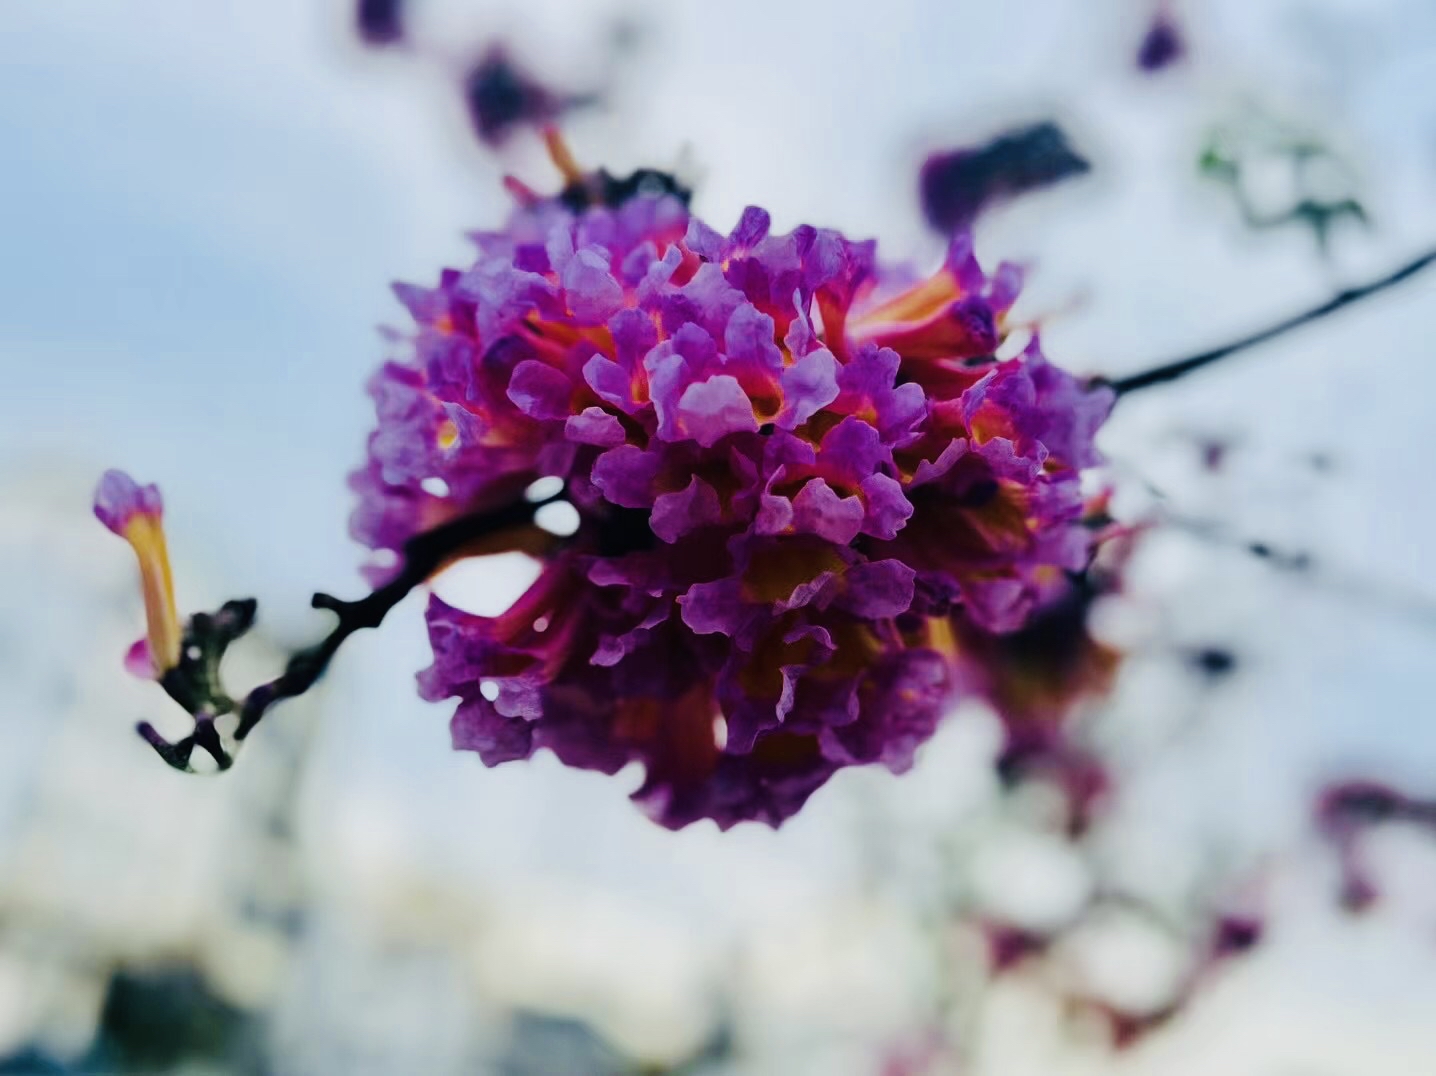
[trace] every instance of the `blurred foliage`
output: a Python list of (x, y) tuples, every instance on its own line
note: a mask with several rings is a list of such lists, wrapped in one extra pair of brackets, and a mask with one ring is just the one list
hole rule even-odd
[(215, 996), (196, 970), (184, 966), (147, 972), (122, 971), (111, 980), (95, 1045), (79, 1071), (105, 1070), (120, 1073), (154, 1073), (178, 1069), (192, 1063), (207, 1062), (237, 1076), (257, 1076), (267, 1070), (262, 1063), (258, 1019)]
[(1238, 119), (1213, 129), (1198, 155), (1199, 174), (1229, 189), (1249, 229), (1263, 231), (1293, 225), (1309, 229), (1323, 258), (1328, 255), (1334, 227), (1345, 220), (1369, 227), (1370, 217), (1358, 194), (1358, 178), (1352, 165), (1316, 133), (1252, 107)]

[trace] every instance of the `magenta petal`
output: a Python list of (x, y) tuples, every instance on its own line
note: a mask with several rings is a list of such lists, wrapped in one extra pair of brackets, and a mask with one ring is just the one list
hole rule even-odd
[(542, 682), (536, 675), (510, 676), (498, 682), (499, 691), (493, 702), (494, 711), (505, 718), (521, 718), (527, 721), (537, 721), (543, 717)]
[(709, 447), (728, 434), (738, 432), (756, 432), (758, 425), (751, 401), (736, 378), (726, 375), (718, 375), (705, 381), (689, 385), (679, 398), (677, 411), (680, 427), (702, 446)]
[(824, 463), (855, 482), (890, 466), (892, 458), (892, 451), (883, 444), (879, 433), (872, 425), (854, 416), (847, 416), (824, 436), (820, 446), (820, 456)]
[(891, 349), (867, 345), (860, 349), (854, 357), (840, 369), (839, 382), (844, 401), (877, 400), (893, 389), (901, 360), (899, 355)]
[(591, 660), (594, 665), (603, 666), (616, 665), (626, 657), (641, 649), (653, 637), (653, 629), (668, 619), (671, 611), (667, 603), (659, 603), (630, 630), (618, 635), (605, 634), (599, 641)]
[(951, 669), (941, 655), (929, 650), (914, 650), (890, 657), (869, 678), (859, 718), (850, 724), (825, 728), (822, 734), (824, 756), (844, 766), (880, 762), (896, 773), (905, 772), (913, 763), (916, 749), (933, 735), (947, 705), (953, 688)]
[(908, 500), (902, 486), (898, 481), (884, 474), (874, 474), (863, 480), (860, 487), (867, 507), (862, 530), (875, 537), (886, 540), (893, 539), (915, 510)]
[(969, 445), (969, 450), (982, 458), (996, 476), (1008, 478), (1024, 483), (1029, 483), (1035, 480), (1046, 454), (1046, 447), (1040, 444), (1036, 446), (1037, 456), (1023, 455), (1011, 439), (1004, 437), (995, 437), (980, 445)]
[(856, 538), (862, 527), (865, 512), (862, 500), (856, 496), (841, 497), (820, 477), (808, 481), (793, 499), (793, 524), (795, 530), (815, 534), (839, 545), (848, 545)]
[(577, 415), (572, 415), (566, 420), (565, 433), (569, 440), (584, 444), (606, 447), (610, 447), (624, 443), (626, 436), (621, 422), (613, 415), (597, 406), (590, 406)]
[(751, 305), (744, 305), (736, 308), (727, 324), (724, 335), (724, 351), (730, 363), (736, 362), (755, 369), (777, 373), (783, 369), (782, 355), (774, 340), (774, 320)]
[(978, 625), (992, 632), (1009, 632), (1021, 627), (1030, 611), (1032, 602), (1021, 580), (1005, 578), (967, 582), (962, 589), (964, 604), (967, 614)]
[(583, 375), (586, 383), (601, 399), (618, 407), (630, 414), (635, 408), (631, 376), (617, 363), (601, 355), (594, 354), (583, 367)]
[(771, 535), (787, 533), (792, 529), (794, 520), (794, 511), (792, 502), (786, 497), (764, 493), (760, 498), (760, 503), (753, 527), (756, 534)]
[(779, 468), (791, 468), (794, 473), (800, 473), (812, 468), (817, 461), (817, 453), (811, 443), (801, 437), (778, 429), (765, 439), (763, 450), (763, 466), (773, 479), (778, 479), (777, 472)]
[(636, 299), (641, 312), (663, 311), (674, 298), (669, 283), (682, 260), (682, 252), (676, 245), (669, 247), (663, 258), (650, 264), (647, 271), (635, 290)]
[(641, 553), (627, 557), (602, 557), (594, 559), (587, 569), (587, 579), (597, 587), (623, 587), (656, 594), (663, 591), (645, 591), (645, 584), (652, 584), (652, 562)]
[(998, 346), (999, 338), (992, 309), (986, 299), (975, 296), (964, 296), (951, 304), (944, 313), (960, 343), (955, 342), (952, 346), (961, 348), (963, 354), (981, 355), (990, 353)]
[(952, 233), (945, 256), (945, 264), (956, 280), (963, 292), (972, 293), (980, 290), (984, 282), (983, 274), (975, 255), (973, 236), (970, 229), (962, 228)]
[(1095, 446), (1095, 435), (1108, 416), (1117, 397), (1109, 386), (1086, 384), (1065, 371), (1051, 365), (1042, 357), (1035, 340), (1025, 354), (1027, 370), (1032, 382), (1039, 411), (1029, 417), (1027, 425), (1033, 436), (1040, 438), (1054, 456), (1070, 467), (1082, 468), (1098, 465), (1103, 459)]
[(857, 615), (871, 619), (879, 619), (897, 616), (910, 608), (914, 599), (916, 574), (912, 568), (898, 560), (891, 559), (855, 565), (849, 568), (844, 577), (845, 589), (839, 604)]
[(622, 366), (630, 369), (638, 367), (648, 353), (658, 342), (657, 329), (650, 317), (642, 311), (633, 308), (618, 311), (609, 321), (608, 328), (614, 340), (615, 357)]
[(781, 613), (797, 609), (815, 603), (821, 608), (827, 605), (837, 585), (837, 574), (833, 572), (822, 572), (811, 579), (796, 585), (787, 596), (773, 603), (773, 609)]
[(147, 638), (142, 637), (127, 649), (124, 659), (124, 667), (131, 675), (144, 680), (156, 680), (156, 672), (154, 663)]
[(927, 416), (928, 401), (922, 387), (915, 383), (896, 384), (901, 357), (891, 348), (867, 344), (839, 371), (840, 394), (835, 405), (838, 410), (853, 414), (869, 414), (885, 440), (900, 441)]
[(565, 271), (575, 252), (575, 244), (572, 224), (566, 222), (549, 230), (545, 242), (546, 256), (553, 270), (561, 274)]
[(1025, 273), (1022, 267), (1012, 262), (1001, 262), (990, 280), (987, 298), (991, 307), (995, 313), (1006, 313), (1016, 301), (1020, 293)]
[(691, 630), (699, 635), (718, 633), (734, 635), (744, 620), (744, 607), (741, 594), (741, 585), (736, 578), (725, 578), (714, 582), (693, 584), (678, 600), (682, 608), (682, 619)]
[(462, 701), (454, 713), (450, 726), (452, 743), (455, 750), (476, 751), (484, 764), (491, 767), (510, 761), (525, 759), (532, 755), (534, 724), (520, 718), (506, 718), (499, 714), (491, 703), (481, 697)]
[(608, 635), (601, 638), (590, 659), (593, 665), (603, 667), (615, 666), (647, 642), (652, 632), (646, 627), (639, 627), (617, 636)]
[(525, 360), (515, 367), (508, 388), (508, 397), (524, 413), (539, 419), (561, 419), (570, 416), (573, 385), (566, 375), (546, 363), (535, 360)]
[(635, 446), (624, 444), (608, 450), (595, 459), (592, 472), (593, 482), (611, 503), (628, 508), (646, 508), (652, 506), (654, 499), (653, 484), (661, 465), (660, 458)]
[(770, 225), (770, 215), (760, 207), (750, 205), (743, 210), (739, 221), (730, 237), (729, 250), (747, 249), (756, 245), (767, 236)]
[(805, 355), (816, 347), (817, 342), (807, 310), (807, 302), (800, 292), (794, 291), (793, 300), (797, 312), (784, 338), (784, 343), (791, 355), (800, 357)]
[(825, 348), (819, 348), (804, 355), (783, 371), (781, 378), (785, 406), (777, 421), (777, 425), (785, 429), (793, 429), (807, 420), (838, 397), (839, 389), (837, 378), (838, 364), (831, 352)]
[(476, 299), (476, 324), (483, 339), (500, 339), (530, 313), (537, 311), (552, 316), (561, 312), (557, 288), (542, 275), (510, 268), (485, 268), (465, 277), (464, 289)]
[(708, 261), (716, 261), (721, 259), (725, 240), (721, 234), (697, 218), (691, 218), (684, 241), (688, 249)]
[(681, 396), (692, 383), (705, 377), (718, 366), (718, 350), (713, 338), (706, 330), (694, 323), (684, 325), (668, 339), (650, 351), (642, 363), (648, 375), (649, 394), (659, 421), (659, 436), (665, 440), (680, 440), (688, 435), (682, 425), (680, 412)]
[(966, 454), (969, 445), (965, 438), (955, 438), (948, 443), (936, 460), (930, 461), (925, 459), (920, 461), (914, 473), (911, 486), (916, 487), (935, 480), (948, 473), (962, 456)]
[(735, 311), (746, 304), (745, 296), (729, 284), (718, 264), (706, 263), (701, 265), (693, 277), (681, 290), (681, 298), (690, 318), (714, 338), (721, 338), (729, 320)]
[(586, 248), (577, 252), (565, 267), (562, 280), (569, 311), (576, 323), (583, 325), (598, 325), (604, 323), (623, 306), (624, 298), (623, 288), (611, 274), (608, 261), (597, 250)]
[(899, 439), (925, 418), (928, 406), (928, 400), (921, 387), (913, 382), (898, 385), (879, 403), (879, 427), (885, 438), (890, 440)]
[(488, 638), (492, 623), (490, 619), (463, 612), (431, 594), (426, 613), (430, 643), (434, 658), (433, 665), (417, 674), (420, 696), (428, 701), (437, 701), (461, 695), (475, 682), (481, 678), (483, 664), (493, 649)]
[(645, 361), (650, 396), (658, 422), (658, 436), (667, 442), (681, 440), (683, 436), (679, 423), (678, 403), (680, 396), (692, 379), (691, 372), (682, 355), (674, 352), (671, 341), (654, 349)]
[(453, 423), (459, 446), (469, 446), (478, 444), (483, 438), (486, 428), (484, 422), (468, 408), (454, 403), (444, 403), (443, 410), (445, 418)]
[(694, 476), (683, 491), (660, 495), (655, 501), (650, 520), (650, 528), (663, 542), (674, 543), (687, 532), (721, 521), (722, 510), (717, 494), (709, 484)]

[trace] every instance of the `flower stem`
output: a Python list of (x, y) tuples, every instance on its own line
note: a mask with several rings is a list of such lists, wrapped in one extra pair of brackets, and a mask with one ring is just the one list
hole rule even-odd
[(1386, 275), (1363, 285), (1342, 290), (1324, 303), (1228, 344), (1197, 354), (1164, 363), (1134, 374), (1106, 382), (1120, 397), (1135, 391), (1177, 380), (1239, 352), (1246, 350), (1325, 317), (1361, 300), (1390, 288), (1416, 275), (1436, 262), (1436, 250), (1431, 250)]
[[(318, 681), (345, 640), (359, 630), (378, 627), (391, 609), (413, 590), (470, 547), (503, 532), (532, 524), (539, 507), (562, 500), (563, 492), (534, 502), (525, 498), (491, 511), (467, 515), (416, 535), (405, 545), (398, 574), (363, 598), (349, 602), (324, 593), (313, 594), (311, 605), (334, 612), (339, 621), (322, 640), (293, 654), (278, 677), (255, 688), (239, 703), (225, 694), (219, 682), (219, 664), (227, 647), (251, 627), (257, 610), (253, 599), (227, 602), (216, 614), (197, 613), (186, 628), (181, 659), (161, 680), (166, 692), (194, 718), (195, 730), (175, 743), (168, 742), (146, 721), (137, 726), (140, 734), (172, 768), (188, 771), (195, 747), (205, 750), (221, 770), (230, 768), (238, 747), (274, 705), (308, 692)], [(216, 727), (216, 718), (235, 713), (239, 714), (231, 745), (226, 743)]]

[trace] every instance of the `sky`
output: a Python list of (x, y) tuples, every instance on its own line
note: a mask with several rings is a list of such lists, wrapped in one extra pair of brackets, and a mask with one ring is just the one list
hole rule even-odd
[[(1128, 65), (1143, 6), (1135, 2), (911, 3), (728, 3), (625, 6), (645, 29), (631, 58), (606, 45), (617, 5), (435, 1), (417, 6), (417, 55), (368, 55), (350, 40), (342, 3), (16, 0), (0, 15), (0, 238), (1, 481), (17, 506), (68, 495), (83, 526), (91, 478), (112, 464), (164, 485), (182, 604), (253, 593), (279, 642), (299, 642), (318, 629), (308, 591), (358, 592), (358, 550), (346, 539), (344, 473), (359, 461), (371, 416), (362, 383), (385, 354), (377, 327), (400, 322), (391, 280), (425, 281), (466, 257), (465, 229), (495, 225), (507, 207), (498, 180), (509, 169), (542, 186), (548, 165), (525, 143), (496, 159), (470, 143), (450, 82), (466, 56), (502, 34), (535, 66), (586, 86), (611, 80), (610, 106), (578, 117), (569, 134), (580, 159), (614, 168), (692, 162), (699, 213), (723, 231), (750, 201), (768, 206), (780, 231), (807, 220), (877, 237), (894, 259), (934, 260), (939, 246), (922, 231), (912, 180), (923, 150), (1055, 113), (1094, 160), (1093, 178), (997, 214), (978, 235), (980, 256), (1031, 263), (1027, 313), (1054, 313), (1043, 335), (1049, 357), (1080, 372), (1116, 373), (1225, 340), (1409, 257), (1436, 237), (1436, 12), (1415, 0), (1211, 1), (1190, 14), (1194, 64), (1146, 83)], [(1220, 521), (1235, 536), (1312, 550), (1318, 579), (1295, 579), (1176, 534), (1155, 538), (1135, 569), (1130, 631), (1153, 661), (1136, 663), (1113, 706), (1131, 789), (1118, 808), (1124, 848), (1212, 842), (1254, 861), (1303, 840), (1308, 795), (1322, 776), (1354, 768), (1392, 774), (1430, 792), (1436, 752), (1427, 674), (1436, 601), (1427, 430), (1436, 377), (1430, 333), (1436, 278), (1422, 280), (1184, 385), (1127, 403), (1103, 436), (1122, 506), (1142, 512), (1159, 488), (1171, 513)], [(441, 876), (504, 907), (564, 890), (592, 915), (563, 938), (611, 937), (611, 949), (586, 956), (597, 980), (634, 948), (688, 954), (653, 971), (660, 981), (695, 982), (724, 959), (725, 939), (793, 923), (814, 900), (847, 901), (866, 867), (850, 832), (872, 796), (911, 856), (934, 826), (981, 801), (990, 727), (955, 720), (906, 778), (845, 773), (784, 830), (669, 834), (643, 821), (611, 779), (564, 770), (548, 758), (491, 772), (447, 749), (446, 715), (413, 699), (411, 673), (427, 662), (417, 597), (376, 635), (353, 641), (334, 672), (305, 810), (322, 888), (337, 892), (399, 871)], [(1244, 233), (1229, 202), (1196, 179), (1193, 162), (1205, 131), (1251, 98), (1325, 131), (1357, 162), (1374, 223), (1323, 265), (1303, 233)], [(1249, 991), (1270, 1000), (1304, 979), (1322, 987), (1277, 1001), (1268, 1027), (1321, 1025), (1338, 999), (1368, 998), (1393, 1026), (1390, 1073), (1424, 1072), (1416, 1015), (1375, 999), (1376, 984), (1408, 984), (1407, 996), (1436, 997), (1436, 949), (1414, 953), (1391, 936), (1318, 943), (1315, 928)], [(1214, 697), (1173, 691), (1164, 653), (1213, 640), (1239, 647), (1244, 673)], [(1206, 477), (1193, 464), (1190, 433), (1234, 437), (1231, 470)], [(1253, 1030), (1226, 1072), (1278, 1073), (1282, 1050)], [(1334, 1031), (1331, 1073), (1353, 1072), (1370, 1029)], [(865, 1000), (887, 990), (876, 947), (851, 957)], [(84, 623), (81, 614), (47, 616), (38, 632), (57, 655)], [(12, 588), (0, 600), (5, 625), (36, 623)], [(39, 737), (25, 724), (5, 754), (16, 761)], [(1342, 987), (1347, 943), (1364, 972)], [(116, 750), (139, 749), (117, 715)], [(1329, 476), (1305, 464), (1318, 451), (1335, 461)], [(122, 546), (95, 549), (125, 571)], [(1168, 1057), (1150, 1071), (1198, 1071)]]

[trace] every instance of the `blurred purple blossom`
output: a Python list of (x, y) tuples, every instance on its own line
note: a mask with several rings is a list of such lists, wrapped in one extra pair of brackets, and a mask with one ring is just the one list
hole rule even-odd
[(920, 198), (926, 220), (937, 231), (947, 234), (966, 228), (986, 209), (1012, 198), (1090, 172), (1090, 163), (1073, 149), (1065, 132), (1054, 122), (1048, 121), (1009, 130), (984, 143), (931, 155), (920, 171)]
[(356, 8), (356, 27), (361, 40), (366, 44), (377, 47), (392, 45), (402, 40), (405, 34), (404, 19), (405, 0), (358, 0)]
[(505, 46), (495, 45), (489, 48), (465, 76), (463, 87), (464, 98), (475, 130), (482, 141), (491, 146), (502, 145), (519, 127), (548, 125), (581, 99), (554, 91), (515, 62)]
[(1143, 37), (1137, 52), (1136, 60), (1138, 68), (1147, 73), (1155, 73), (1181, 60), (1186, 55), (1186, 45), (1179, 26), (1169, 9), (1164, 5), (1157, 13)]

